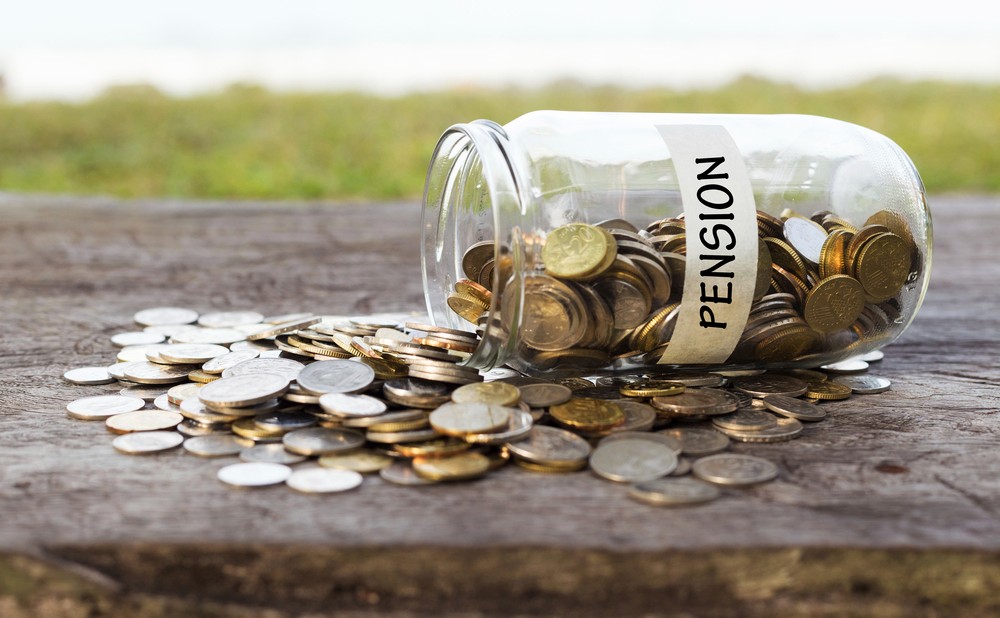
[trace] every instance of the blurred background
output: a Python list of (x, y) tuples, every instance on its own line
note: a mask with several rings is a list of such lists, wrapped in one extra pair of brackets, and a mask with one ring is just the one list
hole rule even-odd
[(508, 0), (504, 2), (372, 0), (356, 3), (313, 0), (179, 0), (153, 4), (122, 0), (39, 0), (0, 3), (0, 191), (150, 197), (371, 200), (419, 197), (435, 140), (448, 125), (483, 117), (504, 123), (532, 109), (820, 114), (862, 124), (890, 136), (911, 155), (931, 193), (1000, 191), (1000, 6), (978, 0), (808, 3), (781, 0), (692, 2), (641, 0)]

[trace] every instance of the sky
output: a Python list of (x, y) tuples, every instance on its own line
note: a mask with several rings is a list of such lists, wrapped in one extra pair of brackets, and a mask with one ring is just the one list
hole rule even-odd
[(357, 89), (391, 94), (440, 88), (540, 84), (559, 79), (630, 86), (707, 87), (749, 74), (815, 88), (844, 85), (879, 76), (1000, 82), (1000, 4), (977, 0), (951, 0), (947, 2), (852, 0), (832, 2), (717, 0), (706, 2), (663, 0), (507, 0), (497, 3), (450, 0), (365, 0), (350, 3), (339, 0), (175, 0), (153, 3), (129, 0), (0, 0), (0, 75), (4, 76), (7, 96), (15, 100), (49, 99), (82, 100), (116, 84), (149, 83), (169, 93), (182, 96), (215, 90), (235, 82), (253, 82), (278, 90)]

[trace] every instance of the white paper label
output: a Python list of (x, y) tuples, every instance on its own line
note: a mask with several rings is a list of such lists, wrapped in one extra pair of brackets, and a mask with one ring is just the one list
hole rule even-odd
[(756, 279), (758, 239), (755, 201), (744, 162), (736, 144), (726, 129), (717, 125), (656, 126), (668, 148), (678, 177), (686, 224), (686, 258), (685, 279), (680, 309), (671, 340), (659, 362), (663, 364), (718, 364), (728, 359), (737, 344), (746, 324), (752, 302)]

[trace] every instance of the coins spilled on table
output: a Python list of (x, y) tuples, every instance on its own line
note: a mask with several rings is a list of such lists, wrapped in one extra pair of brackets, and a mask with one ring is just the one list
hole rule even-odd
[[(439, 327), (391, 314), (349, 318), (325, 318), (304, 313), (276, 317), (274, 322), (251, 310), (201, 314), (186, 308), (162, 307), (137, 312), (135, 322), (157, 332), (177, 328), (183, 343), (166, 334), (166, 342), (128, 354), (132, 360), (66, 371), (65, 380), (77, 385), (100, 385), (113, 378), (122, 393), (83, 397), (67, 404), (67, 416), (84, 421), (104, 421), (118, 452), (149, 455), (171, 451), (222, 463), (215, 473), (223, 484), (245, 488), (284, 484), (304, 494), (338, 493), (378, 481), (412, 487), (477, 480), (508, 465), (526, 473), (570, 474), (589, 468), (596, 482), (609, 481), (627, 486), (622, 495), (649, 505), (675, 507), (702, 504), (781, 477), (779, 465), (746, 452), (729, 452), (733, 444), (776, 443), (796, 438), (835, 413), (831, 402), (857, 394), (882, 393), (890, 387), (887, 378), (854, 374), (829, 380), (826, 371), (799, 369), (779, 373), (750, 370), (691, 371), (675, 370), (630, 375), (576, 376), (552, 380), (523, 376), (509, 369), (483, 373), (462, 364), (479, 343), (478, 333)], [(560, 256), (560, 274), (583, 277), (604, 263), (595, 256)], [(243, 339), (220, 344), (220, 329), (238, 331)], [(464, 286), (461, 293), (477, 299), (483, 286)], [(112, 341), (108, 341), (109, 356), (121, 358)], [(613, 242), (601, 232), (605, 248)]]

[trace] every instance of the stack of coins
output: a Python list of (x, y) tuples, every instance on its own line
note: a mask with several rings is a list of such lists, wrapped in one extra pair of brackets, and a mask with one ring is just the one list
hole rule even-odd
[[(592, 370), (620, 361), (633, 364), (656, 364), (671, 340), (679, 312), (686, 266), (686, 226), (682, 217), (658, 220), (641, 230), (620, 218), (595, 224), (570, 223), (551, 230), (544, 239), (539, 261), (525, 271), (523, 301), (514, 294), (503, 294), (493, 308), (494, 327), (501, 337), (511, 330), (513, 316), (519, 315), (520, 356), (533, 370), (573, 367)], [(778, 218), (758, 210), (758, 267), (749, 321), (728, 363), (771, 363), (796, 360), (824, 352), (850, 350), (884, 334), (902, 312), (900, 294), (907, 281), (915, 280), (923, 261), (904, 218), (892, 210), (877, 211), (859, 227), (824, 210), (808, 218), (787, 210)], [(510, 265), (496, 269), (489, 241), (475, 244), (465, 251), (461, 264), (467, 278), (459, 281), (447, 303), (461, 318), (482, 328), (488, 318), (494, 288), (503, 288), (511, 274)]]
[[(326, 320), (310, 315), (279, 316), (275, 323), (247, 323), (252, 312), (229, 312), (213, 317), (200, 316), (208, 326), (186, 324), (200, 319), (197, 313), (172, 307), (140, 311), (135, 318), (159, 322), (137, 332), (182, 333), (186, 340), (224, 339), (219, 329), (239, 329), (243, 339), (229, 343), (139, 343), (126, 356), (145, 359), (66, 371), (64, 379), (76, 384), (126, 384), (119, 394), (84, 397), (66, 405), (71, 418), (102, 422), (115, 434), (114, 447), (124, 453), (147, 454), (179, 447), (198, 457), (241, 459), (218, 470), (218, 478), (226, 484), (253, 487), (282, 483), (302, 492), (323, 493), (350, 490), (362, 484), (363, 475), (379, 474), (385, 482), (410, 485), (465, 481), (482, 477), (512, 461), (520, 470), (561, 475), (589, 468), (597, 478), (630, 485), (629, 497), (655, 505), (695, 504), (719, 497), (727, 487), (745, 487), (775, 479), (779, 470), (773, 463), (747, 454), (726, 452), (731, 443), (772, 443), (795, 439), (828, 415), (826, 402), (889, 389), (887, 379), (861, 374), (869, 365), (859, 360), (827, 367), (827, 371), (793, 370), (784, 374), (752, 371), (563, 378), (557, 381), (522, 376), (510, 370), (483, 374), (460, 364), (477, 341), (475, 334), (411, 321), (382, 319)], [(150, 365), (208, 379), (138, 383), (128, 376), (151, 377)], [(331, 344), (347, 356), (341, 357), (307, 349), (315, 343)], [(120, 342), (151, 341), (137, 337), (117, 337)], [(185, 324), (163, 323), (183, 319)]]

